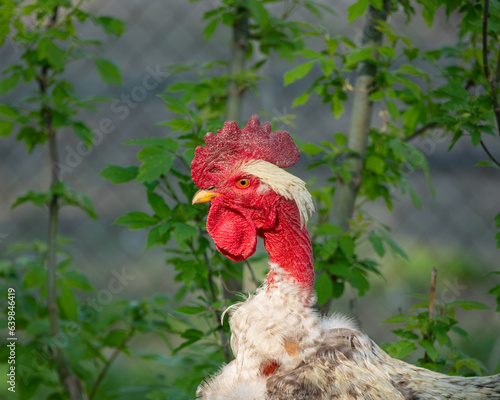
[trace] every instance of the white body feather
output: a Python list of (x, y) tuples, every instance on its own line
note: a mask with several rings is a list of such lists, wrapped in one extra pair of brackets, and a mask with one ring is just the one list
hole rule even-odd
[(231, 335), (231, 345), (235, 359), (224, 367), (214, 376), (202, 384), (198, 390), (198, 394), (204, 400), (226, 400), (230, 399), (247, 400), (261, 400), (266, 398), (266, 377), (262, 372), (262, 366), (272, 361), (276, 361), (282, 369), (292, 370), (301, 362), (312, 356), (316, 350), (316, 345), (327, 330), (339, 328), (356, 329), (351, 320), (341, 316), (334, 316), (323, 320), (312, 308), (304, 305), (303, 293), (278, 265), (270, 264), (270, 272), (276, 273), (275, 282), (276, 286), (268, 292), (266, 283), (244, 302), (235, 305), (230, 318)]

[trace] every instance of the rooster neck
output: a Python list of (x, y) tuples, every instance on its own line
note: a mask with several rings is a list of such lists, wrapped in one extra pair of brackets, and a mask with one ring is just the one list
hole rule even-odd
[[(302, 225), (299, 212), (295, 202), (291, 201), (283, 201), (278, 205), (276, 223), (273, 228), (259, 231), (259, 235), (264, 238), (264, 244), (269, 254), (270, 262), (278, 265), (287, 273), (289, 278), (292, 278), (292, 282), (303, 287), (309, 297), (312, 293), (314, 281), (314, 271), (312, 247), (310, 237), (306, 227)], [(271, 270), (268, 276), (268, 287), (270, 291), (275, 287), (276, 273)]]

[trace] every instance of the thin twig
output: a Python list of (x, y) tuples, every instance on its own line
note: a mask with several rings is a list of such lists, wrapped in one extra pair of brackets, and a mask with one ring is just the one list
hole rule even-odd
[(174, 189), (169, 182), (165, 175), (161, 175), (160, 179), (163, 183), (168, 191), (169, 192), (164, 192), (167, 194), (174, 200), (179, 203), (181, 202), (176, 194)]
[(499, 43), (498, 54), (496, 69), (495, 80), (496, 84), (498, 84), (500, 80), (500, 45)]
[(436, 126), (438, 124), (435, 122), (429, 122), (418, 129), (409, 136), (404, 139), (405, 142), (408, 142), (419, 136), (427, 131), (427, 130), (432, 128)]
[[(215, 309), (214, 312), (216, 322), (218, 326), (222, 349), (224, 353), (225, 359), (228, 364), (231, 360), (231, 355), (229, 351), (229, 341), (223, 327), (221, 319), (222, 315), (219, 311)], [(203, 255), (204, 259), (208, 272), (208, 281), (211, 298), (214, 303), (218, 301), (217, 295), (215, 289), (213, 272), (211, 264), (205, 249)], [(200, 227), (199, 229), (199, 235), (204, 235)], [(194, 248), (193, 248), (192, 251), (194, 255)]]
[(437, 271), (436, 267), (433, 267), (431, 275), (430, 295), (429, 296), (429, 319), (431, 319), (433, 314), (434, 308), (434, 301), (435, 297), (436, 283)]
[(106, 362), (103, 367), (101, 371), (98, 375), (93, 385), (89, 396), (89, 400), (93, 399), (97, 391), (98, 387), (106, 375), (111, 365), (122, 351), (125, 346), (135, 333), (135, 329), (132, 327), (129, 332), (127, 336), (123, 338), (112, 354)]
[(485, 0), (484, 6), (483, 23), (483, 35), (482, 39), (483, 57), (483, 67), (485, 75), (488, 81), (490, 80), (490, 74), (488, 62), (487, 36), (488, 18), (489, 0)]
[(74, 14), (76, 10), (80, 8), (81, 4), (86, 0), (79, 0), (79, 1), (67, 14), (63, 19), (53, 25), (54, 28), (58, 28), (59, 27), (67, 21), (68, 21), (70, 17)]
[(260, 286), (260, 285), (258, 281), (251, 265), (249, 261), (247, 260), (245, 260), (245, 262), (249, 270), (253, 281), (257, 288), (258, 287)]
[(499, 168), (500, 166), (500, 162), (497, 160), (495, 158), (488, 149), (482, 139), (480, 142), (480, 143), (483, 149), (486, 153), (492, 162), (498, 166)]

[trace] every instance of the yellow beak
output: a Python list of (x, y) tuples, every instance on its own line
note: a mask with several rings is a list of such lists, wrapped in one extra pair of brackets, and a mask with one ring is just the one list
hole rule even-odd
[(197, 191), (192, 200), (192, 204), (196, 204), (203, 203), (211, 201), (214, 197), (222, 195), (219, 193), (214, 192), (207, 190), (201, 189)]

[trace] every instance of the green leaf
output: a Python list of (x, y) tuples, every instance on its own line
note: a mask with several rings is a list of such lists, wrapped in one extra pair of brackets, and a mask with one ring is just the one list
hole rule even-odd
[(384, 324), (389, 323), (399, 324), (400, 323), (405, 323), (411, 320), (411, 317), (407, 315), (403, 314), (399, 314), (397, 315), (392, 317), (387, 319), (388, 320), (383, 321)]
[(148, 202), (151, 207), (158, 217), (164, 220), (170, 216), (171, 212), (170, 208), (167, 205), (163, 197), (149, 190), (147, 194)]
[(311, 143), (307, 143), (301, 146), (301, 151), (310, 156), (313, 156), (322, 153), (324, 150), (318, 146), (315, 145)]
[(470, 339), (468, 333), (464, 330), (461, 328), (456, 326), (452, 326), (451, 329), (453, 331), (463, 338), (467, 340), (469, 340)]
[(425, 351), (432, 361), (437, 361), (435, 360), (439, 357), (439, 353), (432, 343), (427, 340), (423, 340), (419, 342), (419, 344)]
[(393, 59), (395, 58), (395, 52), (394, 48), (386, 46), (382, 46), (377, 48), (378, 53), (382, 56), (384, 56)]
[(7, 116), (5, 117), (10, 117), (14, 118), (19, 116), (19, 112), (14, 108), (3, 104), (0, 104), (0, 115)]
[(176, 222), (172, 224), (174, 228), (172, 232), (176, 240), (178, 246), (182, 249), (186, 249), (185, 241), (195, 236), (198, 232), (196, 228), (188, 224), (181, 222)]
[(45, 284), (47, 280), (47, 270), (39, 266), (31, 266), (28, 270), (24, 275), (23, 280), (23, 284), (25, 288), (29, 289), (41, 286)]
[(421, 209), (421, 201), (419, 197), (416, 193), (411, 186), (408, 187), (409, 191), (409, 192), (412, 202), (417, 209)]
[(381, 346), (389, 355), (397, 359), (401, 359), (407, 356), (413, 352), (416, 348), (415, 344), (412, 342), (404, 340), (399, 341), (389, 345), (385, 344)]
[(16, 140), (20, 141), (23, 140), (25, 141), (25, 145), (30, 153), (36, 145), (43, 143), (47, 140), (47, 136), (43, 133), (38, 131), (34, 128), (30, 126), (24, 126), (18, 133)]
[(125, 31), (125, 26), (124, 22), (118, 19), (110, 17), (104, 16), (99, 17), (93, 17), (93, 22), (102, 27), (106, 33), (117, 36), (121, 36)]
[(379, 157), (374, 155), (369, 155), (371, 156), (368, 156), (365, 162), (365, 168), (378, 174), (383, 174), (385, 170), (385, 161)]
[(14, 122), (10, 121), (0, 120), (0, 137), (6, 137), (10, 135), (14, 127)]
[(402, 329), (398, 329), (391, 331), (398, 336), (402, 337), (406, 339), (412, 340), (416, 340), (420, 337), (418, 335), (410, 331), (409, 331)]
[(351, 275), (349, 281), (352, 286), (358, 289), (359, 295), (360, 297), (363, 296), (370, 287), (370, 285), (367, 279), (364, 271), (358, 268), (354, 268), (351, 273)]
[(383, 257), (385, 253), (385, 249), (383, 245), (383, 243), (379, 236), (372, 230), (369, 235), (369, 240), (373, 247), (376, 253), (381, 257)]
[(91, 129), (85, 124), (81, 122), (74, 122), (73, 124), (73, 128), (75, 133), (83, 142), (87, 147), (88, 148), (92, 146), (92, 142), (93, 136)]
[(399, 117), (399, 111), (393, 101), (387, 100), (386, 104), (387, 108), (387, 110), (389, 113), (393, 121), (397, 120)]
[(57, 70), (61, 70), (64, 66), (65, 60), (65, 52), (56, 45), (55, 46), (54, 42), (50, 39), (46, 37), (40, 40), (37, 47), (38, 55), (38, 59), (47, 61), (51, 66)]
[(329, 299), (333, 297), (333, 288), (332, 281), (327, 273), (321, 273), (315, 280), (314, 284), (315, 290), (317, 294), (317, 301), (319, 305), (325, 304)]
[(121, 329), (115, 329), (110, 331), (102, 341), (103, 345), (110, 347), (117, 347), (121, 345), (127, 336), (127, 332), (125, 330)]
[(336, 142), (338, 146), (342, 146), (347, 143), (347, 139), (345, 135), (342, 133), (335, 133), (334, 136), (335, 142)]
[(51, 188), (50, 192), (50, 196), (54, 195), (58, 195), (60, 198), (60, 206), (66, 205), (75, 206), (86, 212), (92, 219), (97, 219), (94, 207), (90, 198), (86, 195), (70, 189), (66, 187), (65, 183), (59, 182)]
[(295, 98), (292, 104), (292, 108), (302, 105), (306, 103), (310, 97), (311, 93), (309, 92), (307, 92)]
[(379, 101), (385, 98), (386, 95), (385, 92), (381, 91), (375, 91), (369, 95), (369, 100), (373, 102)]
[(412, 65), (409, 65), (405, 64), (407, 65), (402, 65), (396, 72), (398, 73), (417, 76), (426, 77), (427, 75), (423, 70), (419, 68)]
[(10, 207), (13, 209), (21, 204), (27, 202), (31, 202), (37, 206), (43, 206), (49, 203), (51, 197), (50, 193), (46, 192), (42, 192), (28, 191), (29, 192), (25, 195), (17, 198), (13, 205)]
[(163, 148), (157, 147), (147, 147), (138, 152), (138, 159), (143, 162), (139, 168), (139, 173), (137, 177), (137, 182), (150, 182), (169, 172), (175, 159), (175, 156), (166, 152)]
[(368, 0), (371, 5), (378, 10), (382, 10), (383, 6), (383, 0)]
[(301, 79), (307, 75), (310, 71), (314, 65), (315, 61), (309, 61), (295, 67), (284, 74), (284, 85), (287, 86), (297, 80)]
[(265, 27), (269, 22), (269, 13), (260, 0), (247, 0), (246, 3), (252, 17), (257, 23), (261, 27)]
[(344, 291), (345, 287), (345, 285), (343, 281), (334, 281), (336, 282), (332, 282), (333, 286), (333, 297), (336, 298), (340, 298), (342, 295)]
[(61, 290), (60, 295), (57, 300), (59, 308), (60, 308), (66, 317), (68, 319), (72, 321), (78, 321), (78, 303), (74, 294), (69, 287), (65, 284), (61, 284)]
[(319, 64), (322, 70), (324, 76), (330, 76), (333, 72), (335, 68), (335, 62), (333, 58), (325, 58), (319, 60)]
[(476, 301), (453, 301), (446, 304), (447, 307), (459, 307), (463, 309), (468, 311), (475, 310), (489, 310), (490, 308), (484, 304)]
[(30, 378), (29, 385), (19, 385), (19, 398), (25, 400), (29, 400), (35, 396), (35, 394), (39, 393), (38, 389), (40, 385), (46, 383), (41, 379), (36, 376), (32, 375), (27, 375), (31, 377)]
[(158, 146), (166, 150), (175, 153), (179, 150), (178, 149), (179, 143), (171, 138), (167, 138), (151, 137), (153, 138), (148, 138), (136, 139), (128, 141), (123, 144), (128, 145), (132, 145), (130, 144), (149, 146)]
[(187, 132), (192, 131), (194, 127), (192, 122), (186, 119), (182, 118), (175, 118), (173, 119), (159, 124), (157, 125), (164, 126), (170, 126), (174, 131)]
[(181, 337), (187, 339), (186, 342), (183, 343), (175, 349), (172, 353), (172, 355), (174, 355), (182, 349), (200, 340), (205, 337), (204, 333), (198, 330), (194, 329), (188, 329), (183, 332), (182, 331)]
[(448, 97), (453, 100), (458, 100), (464, 102), (469, 100), (469, 94), (467, 91), (459, 81), (450, 81), (447, 85), (439, 88), (435, 91), (435, 94), (440, 97)]
[(314, 232), (315, 235), (337, 235), (342, 233), (342, 230), (338, 226), (328, 223), (322, 223)]
[(397, 243), (393, 241), (391, 237), (385, 233), (382, 234), (384, 240), (389, 246), (390, 249), (393, 254), (394, 255), (398, 255), (402, 257), (407, 260), (408, 260), (408, 256), (401, 248)]
[(359, 0), (347, 8), (348, 16), (348, 22), (351, 23), (357, 18), (363, 16), (366, 11), (368, 4), (368, 0)]
[(167, 243), (170, 238), (169, 230), (172, 227), (168, 224), (161, 224), (154, 227), (148, 232), (147, 245), (147, 249), (151, 248), (151, 247), (163, 245)]
[(79, 290), (86, 291), (91, 291), (89, 292), (95, 291), (94, 287), (90, 283), (88, 277), (84, 274), (76, 270), (69, 270), (64, 273), (64, 280), (67, 285)]
[(199, 306), (184, 306), (176, 309), (176, 312), (187, 315), (193, 315), (203, 313), (207, 311), (205, 307)]
[(122, 85), (122, 78), (120, 70), (116, 65), (108, 60), (100, 58), (94, 58), (94, 62), (98, 72), (100, 76), (105, 83), (116, 85)]
[(105, 169), (101, 171), (99, 175), (104, 178), (110, 180), (112, 183), (117, 184), (125, 183), (135, 179), (138, 174), (139, 168), (135, 166), (128, 167), (124, 167), (112, 165), (108, 165)]
[(50, 330), (50, 323), (48, 319), (45, 319), (41, 320), (36, 320), (30, 321), (28, 325), (26, 330), (26, 334), (33, 336), (42, 336), (48, 334)]
[(167, 95), (163, 94), (159, 94), (158, 96), (165, 100), (167, 108), (174, 113), (184, 115), (191, 115), (191, 113), (189, 109), (186, 104), (182, 101), (172, 96)]
[(139, 211), (135, 211), (127, 214), (116, 219), (113, 224), (123, 225), (128, 226), (130, 230), (138, 229), (142, 229), (158, 223), (159, 219)]
[(218, 18), (214, 18), (209, 24), (208, 23), (204, 30), (204, 37), (206, 41), (208, 41), (215, 31), (218, 25), (219, 21), (219, 19)]
[(0, 93), (4, 94), (13, 89), (18, 85), (20, 76), (20, 73), (15, 73), (10, 76), (10, 77), (3, 79), (0, 83)]
[(337, 90), (334, 94), (332, 98), (332, 104), (331, 108), (335, 118), (337, 119), (343, 114), (344, 110), (344, 106), (340, 98), (339, 93), (343, 93), (341, 91)]
[(350, 257), (354, 255), (355, 244), (353, 239), (349, 236), (347, 235), (343, 235), (340, 237), (340, 241), (339, 243), (340, 247), (346, 256)]
[(369, 60), (374, 61), (373, 53), (373, 49), (369, 47), (364, 47), (362, 48), (358, 48), (353, 50), (346, 55), (345, 60), (345, 64), (346, 68), (351, 68), (355, 67), (358, 63)]

